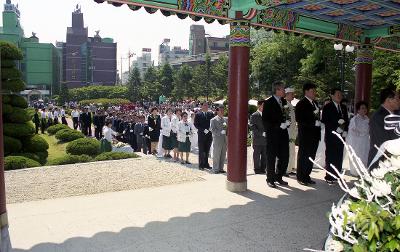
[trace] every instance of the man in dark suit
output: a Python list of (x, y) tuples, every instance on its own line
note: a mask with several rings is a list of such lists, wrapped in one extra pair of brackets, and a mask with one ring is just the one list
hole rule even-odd
[[(264, 106), (262, 115), (263, 119), (264, 127), (266, 131), (267, 149), (267, 185), (275, 189), (276, 187), (275, 181), (281, 185), (287, 185), (288, 183), (282, 180), (282, 176), (286, 173), (289, 156), (289, 139), (287, 127), (291, 126), (284, 114), (284, 108), (287, 103), (284, 98), (285, 94), (285, 88), (283, 82), (275, 82), (273, 85), (273, 96), (272, 96), (264, 102)], [(277, 158), (278, 160), (276, 165)]]
[(374, 160), (377, 153), (375, 146), (379, 147), (386, 141), (396, 139), (400, 137), (396, 134), (394, 130), (386, 130), (384, 121), (386, 116), (393, 114), (399, 114), (398, 111), (400, 108), (400, 103), (399, 94), (391, 88), (386, 88), (381, 91), (380, 98), (381, 105), (375, 112), (372, 116), (370, 120), (370, 148), (368, 160), (368, 166), (373, 169), (375, 166), (377, 160)]
[[(322, 114), (322, 121), (325, 125), (325, 143), (326, 147), (325, 156), (325, 166), (326, 170), (335, 175), (335, 173), (331, 165), (335, 166), (335, 167), (340, 173), (342, 170), (343, 156), (343, 152), (344, 146), (341, 140), (333, 132), (340, 134), (342, 138), (346, 138), (348, 130), (349, 120), (346, 106), (341, 103), (343, 96), (341, 90), (337, 88), (331, 89), (331, 96), (332, 102), (328, 103), (323, 107)], [(328, 184), (333, 184), (335, 180), (327, 171), (325, 179)]]
[(35, 108), (35, 112), (34, 116), (33, 121), (35, 125), (35, 133), (38, 134), (40, 125), (40, 120), (39, 113), (37, 108)]
[(297, 181), (303, 185), (316, 184), (311, 178), (310, 175), (312, 171), (313, 165), (309, 158), (315, 159), (316, 154), (321, 136), (320, 109), (315, 101), (316, 95), (316, 86), (311, 83), (305, 83), (303, 87), (304, 98), (297, 103), (295, 110), (295, 116), (298, 126), (298, 137), (299, 147), (297, 161)]
[(194, 122), (194, 126), (198, 129), (198, 136), (199, 158), (199, 169), (202, 170), (205, 168), (208, 169), (212, 169), (208, 162), (208, 157), (212, 142), (212, 135), (210, 131), (210, 121), (214, 116), (212, 112), (208, 111), (208, 103), (203, 101), (201, 111), (196, 114)]
[(264, 103), (264, 101), (258, 101), (257, 105), (259, 109), (251, 115), (250, 120), (250, 128), (253, 134), (252, 139), (253, 137), (253, 156), (254, 170), (255, 174), (265, 174), (266, 170), (266, 133), (264, 127), (262, 115)]

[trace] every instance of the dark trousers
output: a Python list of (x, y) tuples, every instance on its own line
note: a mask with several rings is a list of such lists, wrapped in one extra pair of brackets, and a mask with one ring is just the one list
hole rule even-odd
[(267, 155), (266, 149), (267, 151), (266, 145), (253, 145), (253, 155), (254, 171), (257, 172), (264, 172), (266, 171), (267, 157), (266, 159)]
[(310, 158), (315, 159), (315, 158), (319, 143), (319, 139), (310, 137), (303, 136), (301, 131), (299, 129), (299, 137), (298, 135), (299, 143), (299, 147), (297, 161), (297, 180), (301, 181), (302, 182), (308, 182), (311, 180), (310, 175), (312, 171), (313, 167), (313, 163), (308, 159)]
[(44, 134), (46, 127), (46, 119), (41, 119), (41, 133)]
[(58, 118), (59, 117), (55, 117), (54, 120), (53, 124), (54, 122), (54, 126), (55, 125), (59, 123)]
[[(332, 169), (331, 165), (335, 166), (336, 169), (340, 172), (342, 171), (343, 157), (343, 151), (344, 147), (343, 144), (337, 136), (332, 134), (330, 134), (325, 137), (326, 150), (325, 153), (325, 160), (326, 164), (325, 165), (326, 170), (330, 172), (331, 173), (336, 175), (336, 172)], [(334, 180), (334, 178), (327, 173), (326, 174), (325, 179), (330, 180)]]
[(143, 137), (143, 153), (147, 155), (147, 154), (151, 154), (151, 144), (150, 139), (146, 138), (148, 137)]
[(73, 126), (74, 130), (77, 130), (79, 123), (79, 118), (77, 117), (73, 117)]
[(98, 126), (96, 126), (94, 131), (95, 137), (96, 139), (100, 140), (102, 137), (102, 127)]
[(87, 128), (88, 136), (92, 136), (92, 125), (90, 122), (87, 126)]
[(198, 137), (199, 157), (199, 168), (206, 168), (210, 167), (208, 160), (209, 152), (211, 147), (212, 141), (212, 135), (210, 131), (207, 135), (199, 134)]
[(61, 122), (62, 120), (62, 124), (67, 125), (68, 125), (67, 121), (65, 117), (62, 117)]
[[(39, 123), (35, 123), (35, 133), (38, 134), (39, 130), (39, 125), (40, 127)], [(44, 133), (43, 131), (42, 133)]]
[(279, 129), (280, 130), (274, 130), (267, 135), (267, 179), (269, 182), (273, 182), (281, 180), (287, 169), (289, 157), (289, 139), (288, 135), (287, 130), (283, 130)]

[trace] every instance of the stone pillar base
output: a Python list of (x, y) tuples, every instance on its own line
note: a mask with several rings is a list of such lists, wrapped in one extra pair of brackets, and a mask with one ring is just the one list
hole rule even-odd
[(228, 191), (235, 192), (243, 192), (247, 191), (247, 181), (243, 182), (233, 182), (226, 180), (226, 187)]
[(11, 252), (12, 250), (11, 242), (8, 229), (8, 222), (7, 213), (3, 213), (5, 214), (0, 215), (0, 225), (1, 229), (0, 240), (0, 252)]

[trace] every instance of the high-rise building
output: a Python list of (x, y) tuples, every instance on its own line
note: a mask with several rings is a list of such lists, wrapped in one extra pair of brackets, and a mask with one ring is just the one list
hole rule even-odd
[(191, 56), (198, 55), (206, 53), (212, 53), (225, 52), (229, 51), (229, 36), (222, 38), (206, 36), (205, 30), (203, 25), (191, 25), (190, 30), (189, 48), (189, 52)]
[(133, 63), (131, 67), (131, 71), (134, 67), (138, 68), (141, 75), (143, 77), (148, 68), (154, 65), (151, 56), (151, 48), (143, 48), (142, 51), (142, 56), (137, 57), (137, 59), (133, 61)]
[(14, 44), (22, 50), (24, 57), (22, 61), (18, 62), (18, 67), (21, 71), (24, 79), (26, 83), (27, 89), (20, 93), (30, 98), (35, 95), (38, 98), (43, 98), (46, 96), (56, 94), (59, 89), (60, 81), (60, 54), (54, 45), (50, 43), (40, 43), (38, 38), (34, 32), (31, 37), (25, 38), (23, 29), (20, 23), (20, 12), (17, 5), (13, 4), (11, 0), (7, 0), (2, 14), (3, 22), (3, 27), (0, 28), (0, 40), (8, 41)]
[(76, 8), (72, 14), (72, 26), (67, 28), (66, 42), (63, 46), (63, 82), (65, 82), (69, 88), (76, 88), (91, 85), (115, 85), (117, 78), (117, 44), (110, 38), (101, 38), (99, 34), (100, 31), (96, 31), (95, 37), (88, 37), (88, 28), (84, 26), (84, 21), (83, 14), (79, 5), (77, 5)]
[(169, 45), (170, 40), (168, 39), (164, 39), (163, 43), (159, 46), (159, 55), (158, 64), (161, 65), (165, 64), (167, 62), (173, 62), (181, 58), (185, 57), (189, 55), (189, 50), (185, 49), (183, 49), (179, 46), (174, 46), (171, 51), (171, 47)]

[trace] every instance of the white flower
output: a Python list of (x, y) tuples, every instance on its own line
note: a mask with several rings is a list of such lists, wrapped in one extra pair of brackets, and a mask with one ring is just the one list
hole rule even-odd
[(340, 252), (344, 251), (344, 247), (342, 243), (339, 241), (333, 240), (335, 239), (330, 239), (329, 243), (327, 244), (327, 248), (328, 250), (326, 251), (333, 252)]
[(385, 142), (386, 144), (386, 150), (391, 154), (395, 156), (400, 156), (400, 138), (397, 138), (399, 139), (392, 140)]
[(314, 110), (314, 114), (319, 114), (319, 109), (318, 108)]
[(344, 124), (345, 123), (344, 119), (339, 119), (338, 122), (340, 125)]
[(373, 178), (372, 183), (370, 189), (373, 194), (378, 197), (387, 196), (391, 194), (391, 185), (385, 181), (374, 179)]
[(290, 107), (288, 105), (284, 105), (283, 107), (284, 109), (288, 109)]
[(375, 178), (379, 179), (383, 179), (386, 174), (387, 173), (389, 172), (388, 168), (381, 166), (381, 167), (374, 169), (371, 171), (371, 175)]
[(359, 193), (357, 188), (355, 187), (353, 187), (349, 192), (350, 195), (355, 198), (360, 199), (361, 199), (361, 197)]
[(400, 169), (400, 157), (391, 157), (390, 161), (392, 166), (390, 169), (393, 171), (396, 171)]

